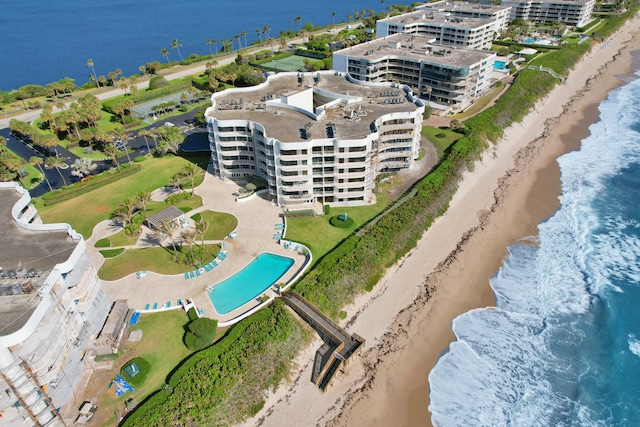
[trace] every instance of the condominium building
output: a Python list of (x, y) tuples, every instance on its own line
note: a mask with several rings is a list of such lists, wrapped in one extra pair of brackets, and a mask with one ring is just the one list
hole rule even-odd
[(567, 0), (519, 1), (503, 0), (502, 5), (511, 7), (510, 20), (520, 19), (536, 23), (542, 23), (559, 22), (569, 26), (582, 27), (591, 21), (591, 17), (595, 4), (595, 0)]
[(445, 16), (452, 16), (455, 18), (473, 18), (488, 19), (494, 21), (494, 30), (498, 35), (507, 28), (511, 12), (511, 6), (490, 4), (472, 3), (461, 1), (450, 1), (444, 0), (424, 4), (416, 7), (415, 11), (438, 12), (445, 14)]
[[(491, 13), (478, 17), (464, 17), (462, 13), (459, 17), (455, 13), (441, 11), (434, 9), (422, 9), (376, 21), (376, 33), (378, 38), (400, 33), (423, 36), (435, 44), (454, 47), (473, 49), (490, 49), (495, 35), (503, 30), (506, 26), (506, 11), (502, 11), (499, 20), (494, 19)], [(458, 11), (458, 8), (450, 7), (454, 11)], [(481, 11), (480, 4), (477, 11)]]
[(490, 51), (459, 49), (433, 44), (428, 37), (404, 34), (396, 34), (337, 51), (333, 53), (333, 66), (336, 70), (348, 73), (356, 80), (367, 82), (394, 81), (410, 86), (424, 99), (442, 109), (464, 109), (489, 90), (491, 85), (491, 75), (496, 54)]
[(314, 73), (282, 73), (270, 76), (264, 84), (250, 88), (229, 90), (212, 95), (212, 106), (207, 109), (205, 115), (208, 124), (213, 173), (222, 178), (241, 181), (257, 176), (266, 182), (270, 196), (284, 209), (307, 209), (323, 203), (338, 206), (362, 205), (375, 201), (374, 190), (377, 176), (383, 172), (411, 168), (419, 154), (420, 134), (424, 106), (406, 86), (388, 83), (368, 83), (353, 81), (349, 76), (333, 71)]
[(90, 341), (102, 328), (109, 308), (95, 269), (85, 253), (85, 240), (67, 224), (42, 224), (33, 205), (28, 192), (15, 183), (0, 183), (0, 234), (2, 241), (0, 248), (0, 358), (0, 426), (31, 425), (64, 425), (59, 409), (72, 398), (81, 378), (87, 373), (85, 364), (86, 350)]

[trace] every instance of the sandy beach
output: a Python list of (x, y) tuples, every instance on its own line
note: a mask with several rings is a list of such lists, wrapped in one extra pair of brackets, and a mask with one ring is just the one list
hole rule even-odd
[(446, 215), (438, 219), (425, 234), (417, 247), (388, 272), (371, 293), (359, 297), (346, 309), (348, 313), (345, 328), (366, 338), (366, 347), (361, 357), (352, 361), (344, 373), (338, 375), (330, 389), (323, 394), (310, 381), (313, 355), (320, 341), (316, 340), (296, 360), (298, 368), (289, 382), (270, 394), (264, 409), (243, 425), (282, 426), (296, 425), (401, 426), (430, 425), (428, 375), (440, 355), (454, 338), (450, 324), (455, 317), (473, 308), (493, 306), (494, 298), (489, 282), (506, 256), (508, 246), (522, 239), (536, 240), (537, 224), (557, 210), (561, 175), (555, 158), (578, 147), (581, 140), (588, 135), (588, 125), (598, 120), (597, 106), (607, 95), (608, 91), (622, 83), (620, 77), (631, 72), (633, 57), (630, 50), (640, 42), (640, 20), (636, 17), (614, 36), (594, 48), (578, 65), (564, 84), (557, 86), (524, 121), (507, 129), (504, 136), (464, 178)]

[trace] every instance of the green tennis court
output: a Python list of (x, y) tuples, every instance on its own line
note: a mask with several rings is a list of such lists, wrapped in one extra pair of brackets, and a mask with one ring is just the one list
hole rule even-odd
[(266, 69), (278, 72), (281, 71), (288, 71), (292, 72), (305, 70), (304, 63), (305, 57), (293, 55), (288, 57), (263, 63), (261, 66)]

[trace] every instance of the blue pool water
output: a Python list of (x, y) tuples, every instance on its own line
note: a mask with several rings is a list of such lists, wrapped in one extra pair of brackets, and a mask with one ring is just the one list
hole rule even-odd
[(506, 65), (505, 61), (495, 60), (494, 63), (494, 69), (506, 69)]
[(535, 42), (535, 39), (525, 39), (524, 42), (525, 43), (531, 44)]
[(293, 259), (268, 253), (261, 254), (239, 272), (209, 289), (208, 294), (210, 299), (216, 310), (219, 314), (226, 314), (240, 307), (258, 296), (272, 285), (277, 282), (294, 263)]

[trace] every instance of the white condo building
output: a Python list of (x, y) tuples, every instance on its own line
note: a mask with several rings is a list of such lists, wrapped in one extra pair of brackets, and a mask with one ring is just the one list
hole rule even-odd
[(420, 135), (424, 109), (423, 103), (415, 98), (408, 87), (389, 83), (357, 82), (339, 72), (329, 71), (314, 73), (282, 73), (270, 76), (266, 82), (254, 87), (223, 91), (212, 96), (212, 106), (207, 109), (205, 115), (208, 124), (213, 173), (222, 178), (243, 181), (250, 177), (259, 177), (267, 183), (270, 196), (284, 209), (305, 209), (324, 204), (339, 206), (360, 205), (375, 202), (374, 190), (377, 176), (383, 172), (411, 168), (419, 154)]
[(498, 35), (507, 28), (511, 12), (511, 6), (506, 6), (504, 2), (500, 5), (491, 4), (473, 3), (462, 1), (448, 1), (444, 0), (424, 4), (416, 7), (415, 11), (438, 12), (445, 14), (445, 16), (456, 18), (473, 18), (488, 19), (494, 21), (494, 30)]
[(89, 343), (98, 333), (104, 324), (109, 308), (95, 269), (85, 252), (85, 240), (67, 224), (42, 224), (33, 205), (28, 192), (15, 183), (0, 183), (0, 234), (2, 242), (0, 246), (0, 381), (0, 426), (33, 425), (64, 425), (59, 409), (72, 399), (75, 390), (86, 371), (85, 360)]
[(591, 17), (595, 4), (595, 0), (565, 0), (517, 1), (503, 0), (502, 5), (511, 7), (510, 20), (520, 19), (536, 23), (540, 23), (559, 22), (569, 26), (582, 27), (591, 21)]
[(490, 49), (495, 36), (505, 29), (510, 11), (505, 7), (486, 10), (485, 14), (480, 13), (483, 5), (476, 5), (476, 16), (470, 15), (471, 7), (453, 6), (449, 7), (449, 11), (439, 10), (435, 8), (422, 9), (376, 21), (376, 34), (379, 39), (391, 35), (401, 33), (425, 37), (435, 44), (459, 48), (476, 49)]
[(333, 66), (336, 70), (348, 73), (356, 80), (367, 82), (394, 81), (410, 86), (435, 107), (439, 109), (464, 109), (489, 90), (491, 86), (491, 75), (496, 54), (490, 51), (459, 49), (433, 44), (428, 37), (403, 34), (396, 34), (333, 52)]

